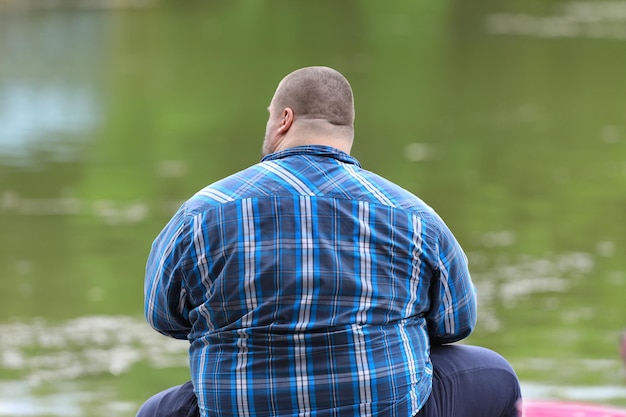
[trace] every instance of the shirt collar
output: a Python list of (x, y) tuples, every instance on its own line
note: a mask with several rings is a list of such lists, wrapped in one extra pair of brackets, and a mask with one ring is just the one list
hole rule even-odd
[(353, 164), (361, 168), (361, 166), (358, 160), (350, 155), (333, 147), (320, 145), (307, 145), (303, 146), (299, 146), (293, 147), (269, 154), (265, 156), (261, 159), (261, 162), (285, 158), (287, 157), (299, 155), (312, 155), (330, 157), (346, 163)]

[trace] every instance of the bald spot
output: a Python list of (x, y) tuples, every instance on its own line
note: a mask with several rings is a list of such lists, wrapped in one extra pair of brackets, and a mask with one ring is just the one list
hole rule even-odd
[(307, 67), (295, 71), (287, 75), (280, 83), (275, 94), (272, 104), (277, 111), (289, 107), (294, 111), (294, 118), (296, 122), (300, 119), (307, 119), (322, 120), (337, 126), (352, 126), (354, 122), (354, 107), (352, 90), (348, 81), (337, 71), (327, 67)]

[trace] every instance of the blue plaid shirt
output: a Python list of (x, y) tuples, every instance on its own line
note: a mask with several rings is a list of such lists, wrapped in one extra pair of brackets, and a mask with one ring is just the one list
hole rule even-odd
[(476, 322), (476, 298), (465, 255), (447, 226), (429, 206), (408, 191), (360, 167), (356, 158), (326, 146), (302, 146), (267, 155), (261, 162), (204, 188), (183, 205), (155, 240), (148, 260), (145, 285), (145, 312), (148, 322), (161, 333), (190, 341), (190, 369), (202, 416), (413, 416), (422, 406), (431, 391), (432, 366), (429, 359), (429, 344), (459, 341), (471, 332)]

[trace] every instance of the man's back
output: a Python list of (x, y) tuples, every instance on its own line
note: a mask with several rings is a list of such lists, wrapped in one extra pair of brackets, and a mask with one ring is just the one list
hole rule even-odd
[[(153, 252), (161, 258), (149, 260), (148, 276), (154, 276), (153, 285), (146, 288), (148, 319), (157, 330), (175, 337), (188, 337), (192, 344), (190, 352), (191, 371), (202, 415), (414, 415), (430, 393), (432, 369), (428, 357), (428, 334), (441, 341), (455, 341), (470, 333), (475, 321), (475, 299), (464, 256), (451, 233), (438, 216), (418, 198), (370, 172), (362, 170), (354, 158), (325, 146), (296, 147), (271, 155), (261, 163), (207, 187), (188, 201), (155, 241)], [(167, 297), (162, 288), (181, 288)], [(183, 265), (168, 262), (173, 259), (187, 259)]]
[(362, 168), (350, 155), (354, 139), (354, 100), (351, 85), (341, 73), (329, 67), (315, 66), (294, 70), (280, 81), (267, 109), (269, 114), (262, 146), (262, 162), (203, 189), (183, 205), (155, 240), (148, 260), (144, 290), (146, 319), (155, 329), (169, 336), (189, 340), (192, 381), (162, 391), (148, 399), (138, 412), (137, 417), (276, 416), (420, 416), (516, 417), (521, 388), (515, 372), (504, 358), (487, 348), (449, 344), (467, 337), (476, 324), (476, 296), (464, 252), (444, 222), (416, 196)]

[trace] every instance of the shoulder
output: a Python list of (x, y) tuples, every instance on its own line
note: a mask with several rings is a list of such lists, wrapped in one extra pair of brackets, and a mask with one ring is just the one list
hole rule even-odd
[(398, 184), (370, 171), (359, 169), (358, 174), (362, 179), (360, 180), (368, 183), (369, 193), (377, 199), (379, 203), (390, 206), (407, 213), (419, 221), (423, 229), (424, 233), (438, 240), (441, 239), (449, 240), (451, 235), (450, 229), (438, 213), (426, 202), (420, 197)]
[(364, 184), (371, 193), (387, 204), (398, 208), (407, 210), (426, 215), (437, 215), (434, 211), (424, 200), (400, 185), (376, 173), (363, 169), (355, 169), (354, 173), (358, 181)]

